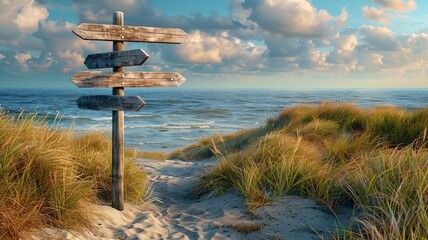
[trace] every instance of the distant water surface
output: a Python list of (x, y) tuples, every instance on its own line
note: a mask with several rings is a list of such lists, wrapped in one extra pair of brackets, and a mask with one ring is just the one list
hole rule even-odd
[[(359, 90), (280, 90), (232, 89), (228, 90), (220, 89), (189, 89), (181, 88), (167, 89), (154, 88), (150, 89), (126, 89), (125, 95), (138, 95), (144, 99), (146, 106), (139, 112), (125, 112), (125, 142), (128, 147), (135, 147), (141, 150), (157, 150), (168, 151), (185, 146), (195, 140), (217, 133), (230, 133), (240, 129), (261, 126), (269, 116), (275, 116), (284, 108), (303, 103), (319, 103), (325, 101), (352, 102), (361, 107), (368, 108), (377, 105), (392, 105), (412, 109), (424, 107), (428, 107), (428, 89)], [(61, 117), (60, 127), (67, 128), (73, 127), (77, 132), (84, 132), (90, 130), (111, 131), (111, 112), (82, 110), (78, 109), (75, 102), (81, 95), (112, 94), (110, 89), (75, 89), (0, 89), (0, 110), (15, 114), (22, 112), (37, 112), (52, 123), (57, 115)]]

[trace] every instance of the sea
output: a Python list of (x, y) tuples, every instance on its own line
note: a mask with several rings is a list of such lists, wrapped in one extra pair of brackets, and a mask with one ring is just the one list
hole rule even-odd
[[(125, 95), (134, 96), (140, 96), (147, 104), (138, 112), (125, 112), (125, 147), (136, 148), (142, 151), (161, 151), (166, 152), (183, 147), (201, 138), (216, 134), (232, 133), (247, 128), (253, 128), (263, 125), (267, 118), (277, 116), (283, 109), (299, 104), (312, 103), (316, 104), (324, 101), (343, 102), (351, 102), (363, 108), (368, 108), (379, 105), (391, 105), (411, 109), (428, 107), (428, 89), (313, 89), (297, 90), (275, 89), (202, 89), (180, 88), (147, 88), (143, 89), (126, 89)], [(52, 89), (9, 88), (0, 90), (0, 111), (16, 115), (21, 113), (28, 114), (37, 113), (39, 117), (44, 118), (47, 125), (54, 125), (67, 130), (72, 129), (77, 135), (91, 131), (99, 131), (111, 134), (112, 113), (108, 111), (96, 111), (79, 109), (76, 104), (76, 100), (82, 95), (111, 95), (111, 89), (77, 89), (72, 88)]]

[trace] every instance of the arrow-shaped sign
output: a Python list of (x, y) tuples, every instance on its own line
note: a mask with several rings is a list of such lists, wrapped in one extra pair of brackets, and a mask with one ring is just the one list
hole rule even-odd
[(186, 79), (179, 73), (175, 72), (111, 72), (89, 71), (83, 71), (75, 74), (71, 79), (74, 84), (81, 88), (101, 88), (124, 87), (177, 87), (181, 85)]
[(105, 68), (116, 67), (129, 66), (133, 66), (142, 65), (150, 56), (142, 49), (136, 49), (138, 50), (120, 51), (88, 55), (84, 63), (89, 69)]
[(106, 95), (94, 95), (92, 96), (81, 96), (76, 102), (79, 108), (83, 109), (94, 110), (122, 111), (138, 111), (146, 104), (140, 97), (136, 96), (128, 96)]
[(99, 40), (114, 41), (137, 42), (164, 43), (176, 43), (174, 44), (182, 43), (188, 40), (189, 36), (182, 30), (178, 28), (157, 28), (153, 27), (131, 26), (112, 25), (100, 24), (93, 24), (83, 23), (76, 27), (73, 31), (75, 34), (85, 40)]

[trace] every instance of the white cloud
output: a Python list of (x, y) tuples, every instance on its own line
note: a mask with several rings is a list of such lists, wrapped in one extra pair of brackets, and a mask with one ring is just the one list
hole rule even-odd
[(385, 27), (377, 27), (369, 25), (365, 25), (359, 28), (359, 33), (363, 36), (362, 40), (366, 43), (364, 47), (374, 51), (399, 51), (401, 47), (400, 43), (394, 38), (394, 32), (389, 29)]
[(105, 51), (109, 50), (106, 42), (97, 43), (90, 41), (85, 41), (74, 35), (71, 31), (76, 25), (66, 22), (62, 24), (52, 21), (48, 21), (42, 23), (38, 32), (33, 35), (42, 40), (44, 44), (44, 49), (41, 50), (46, 56), (53, 59), (55, 61), (44, 61), (52, 62), (52, 66), (56, 66), (56, 70), (62, 72), (69, 72), (75, 69), (83, 66), (84, 56), (90, 52), (94, 53), (96, 51)]
[(335, 18), (335, 27), (338, 28), (339, 28), (346, 25), (347, 24), (348, 16), (348, 11), (347, 13), (346, 8), (343, 8), (341, 14)]
[(394, 36), (392, 40), (400, 43), (400, 48), (394, 51), (387, 51), (377, 50), (374, 48), (370, 49), (363, 46), (357, 48), (358, 50), (355, 54), (360, 64), (364, 66), (365, 71), (379, 72), (384, 73), (393, 74), (397, 77), (408, 76), (408, 74), (415, 74), (421, 76), (427, 72), (428, 66), (428, 34), (423, 33), (421, 34), (412, 34), (408, 35)]
[(33, 57), (28, 60), (27, 63), (30, 68), (40, 72), (44, 72), (49, 71), (50, 67), (58, 62), (53, 58), (53, 57), (50, 52), (46, 53), (45, 55), (44, 51), (41, 55), (36, 58)]
[(417, 8), (417, 4), (415, 0), (372, 0), (372, 2), (373, 2), (380, 5), (382, 7), (386, 9), (393, 10), (399, 12), (407, 12), (411, 10), (415, 10)]
[[(249, 78), (257, 78), (263, 75), (287, 76), (287, 74), (304, 75), (309, 77), (332, 74), (336, 74), (346, 78), (348, 72), (359, 71), (399, 75), (411, 72), (425, 72), (428, 68), (428, 34), (398, 35), (388, 28), (366, 25), (340, 32), (341, 28), (347, 25), (348, 17), (347, 9), (343, 9), (340, 15), (335, 16), (326, 10), (318, 9), (312, 4), (313, 0), (230, 0), (230, 16), (196, 14), (191, 16), (169, 16), (153, 8), (148, 0), (127, 0), (123, 1), (111, 0), (73, 0), (72, 8), (80, 21), (99, 23), (111, 23), (113, 10), (121, 10), (125, 12), (125, 23), (129, 25), (140, 25), (164, 27), (179, 27), (191, 34), (190, 42), (180, 45), (145, 45), (152, 58), (142, 67), (152, 71), (164, 71), (177, 70), (188, 76), (196, 75), (210, 78), (221, 76)], [(47, 8), (62, 6), (58, 1), (52, 0), (0, 0), (0, 43), (2, 48), (0, 52), (1, 72), (39, 71), (51, 73), (65, 72), (70, 73), (82, 67), (86, 54), (111, 51), (111, 44), (103, 42), (85, 41), (75, 36), (70, 31), (76, 26), (71, 23), (62, 23), (46, 20), (48, 15)], [(393, 17), (401, 16), (398, 12), (405, 12), (416, 9), (416, 0), (371, 0), (375, 7), (361, 5), (364, 18), (388, 25)]]
[(57, 56), (66, 64), (62, 67), (62, 71), (65, 72), (69, 72), (73, 70), (82, 66), (83, 66), (84, 61), (84, 57), (79, 53), (73, 50), (65, 50), (57, 53)]
[(28, 71), (29, 67), (28, 66), (27, 61), (31, 59), (31, 54), (29, 53), (18, 53), (20, 54), (16, 54), (14, 58), (16, 59), (16, 60), (20, 65), (22, 69), (22, 71)]
[(347, 18), (347, 11), (344, 9), (341, 15), (336, 19), (325, 10), (318, 10), (307, 0), (246, 0), (243, 4), (244, 8), (252, 10), (249, 19), (255, 22), (264, 30), (268, 31), (272, 34), (281, 34), (286, 37), (315, 37), (326, 36), (330, 34), (332, 30), (331, 22), (334, 21), (333, 25), (340, 26), (346, 22)]
[(353, 66), (356, 64), (356, 59), (354, 53), (358, 44), (358, 38), (354, 35), (346, 35), (342, 36), (338, 35), (331, 38), (331, 43), (334, 48), (328, 55), (327, 59), (329, 63), (331, 63), (340, 66), (348, 71), (354, 68)]
[(25, 34), (29, 34), (33, 33), (37, 31), (39, 26), (39, 23), (47, 19), (49, 14), (46, 8), (39, 5), (35, 2), (34, 1), (30, 1), (25, 4), (18, 12), (16, 16), (13, 21), (17, 25), (20, 32)]
[(414, 53), (415, 54), (420, 54), (428, 52), (428, 34), (424, 33), (420, 33), (422, 34), (411, 34), (403, 37), (403, 45), (407, 46), (406, 47), (406, 48), (411, 49)]
[(363, 11), (363, 15), (366, 19), (384, 24), (384, 25), (388, 25), (390, 22), (391, 15), (385, 13), (383, 9), (381, 9), (373, 7), (364, 6), (362, 10)]
[(262, 68), (263, 66), (261, 58), (266, 49), (264, 46), (258, 46), (250, 42), (245, 42), (236, 37), (230, 36), (228, 32), (222, 32), (215, 35), (210, 35), (199, 31), (195, 31), (190, 34), (190, 38), (188, 42), (176, 47), (168, 48), (170, 50), (164, 52), (165, 58), (178, 62), (190, 64), (207, 64), (216, 68), (232, 68), (238, 71), (245, 70), (256, 70)]

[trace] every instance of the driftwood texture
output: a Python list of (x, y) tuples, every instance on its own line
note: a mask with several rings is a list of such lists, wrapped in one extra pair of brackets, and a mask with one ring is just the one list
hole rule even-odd
[(97, 24), (93, 24), (83, 23), (72, 30), (76, 35), (85, 40), (96, 40), (113, 41), (136, 42), (163, 43), (179, 44), (184, 42), (188, 40), (189, 36), (182, 30), (178, 28), (161, 28), (137, 26), (123, 26), (117, 25)]
[(83, 109), (92, 110), (98, 110), (119, 111), (138, 111), (146, 104), (140, 97), (136, 96), (129, 96), (107, 95), (91, 95), (89, 96), (82, 96), (77, 100), (77, 104), (79, 108)]
[(89, 69), (107, 68), (114, 67), (131, 66), (135, 66), (142, 65), (150, 56), (142, 49), (136, 49), (138, 50), (133, 50), (117, 52), (112, 52), (88, 55), (84, 63)]
[(184, 83), (186, 79), (179, 73), (175, 72), (113, 72), (87, 71), (83, 71), (75, 74), (71, 79), (74, 84), (80, 88), (99, 88), (122, 87), (177, 87)]

